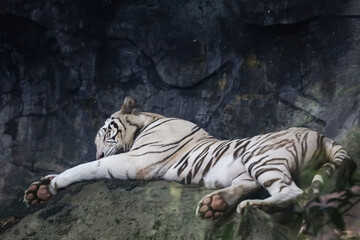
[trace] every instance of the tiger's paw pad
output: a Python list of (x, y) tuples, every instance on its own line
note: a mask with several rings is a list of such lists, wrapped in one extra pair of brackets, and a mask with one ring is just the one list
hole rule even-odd
[(270, 207), (262, 201), (251, 200), (247, 200), (240, 203), (237, 208), (237, 212), (241, 214), (243, 213), (246, 207), (250, 206), (254, 208), (256, 208), (268, 213), (269, 212), (271, 211)]
[(215, 194), (215, 195), (208, 197), (206, 197), (200, 201), (199, 205), (198, 203), (197, 211), (196, 215), (203, 219), (214, 220), (220, 218), (223, 214), (226, 209), (227, 209), (228, 205), (222, 198), (219, 194)]
[(50, 199), (52, 195), (49, 190), (48, 185), (49, 185), (51, 181), (55, 176), (51, 176), (47, 177), (41, 178), (41, 180), (33, 183), (31, 184), (24, 194), (24, 202), (28, 205), (36, 205)]

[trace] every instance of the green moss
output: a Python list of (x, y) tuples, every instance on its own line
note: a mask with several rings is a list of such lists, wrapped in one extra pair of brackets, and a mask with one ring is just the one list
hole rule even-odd
[(255, 68), (259, 67), (260, 63), (260, 61), (258, 60), (256, 55), (254, 54), (248, 54), (246, 57), (246, 58), (244, 62), (244, 68), (248, 69), (251, 68)]
[(59, 205), (61, 206), (56, 206), (45, 210), (40, 213), (39, 212), (38, 218), (41, 219), (46, 220), (47, 218), (57, 214), (58, 212), (62, 211), (65, 206), (63, 205)]
[(177, 185), (174, 185), (170, 184), (169, 189), (169, 196), (171, 197), (169, 203), (169, 208), (174, 211), (179, 211), (180, 205), (180, 201), (182, 192), (182, 188), (177, 187)]
[(223, 73), (222, 77), (219, 79), (218, 83), (218, 87), (221, 92), (223, 92), (227, 84), (227, 77), (226, 73)]
[(161, 224), (160, 220), (155, 220), (154, 224), (152, 228), (152, 229), (157, 230), (159, 230), (161, 226)]
[(140, 229), (138, 229), (134, 235), (134, 238), (137, 239), (139, 237), (140, 233)]
[(337, 87), (335, 95), (340, 98), (345, 97), (352, 96), (357, 92), (359, 88), (357, 84), (356, 86), (341, 86)]
[(221, 238), (223, 240), (233, 239), (234, 233), (234, 223), (229, 223), (231, 224), (226, 225), (224, 228)]

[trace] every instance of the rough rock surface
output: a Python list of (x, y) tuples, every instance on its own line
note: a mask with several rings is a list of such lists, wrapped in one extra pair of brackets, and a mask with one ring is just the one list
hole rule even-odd
[(3, 0), (0, 4), (0, 219), (23, 211), (26, 207), (21, 203), (22, 193), (29, 183), (51, 172), (59, 172), (74, 165), (94, 159), (93, 137), (104, 119), (119, 108), (125, 95), (131, 95), (137, 99), (139, 109), (182, 118), (195, 122), (215, 136), (221, 138), (239, 138), (294, 126), (307, 126), (344, 143), (354, 160), (360, 160), (359, 142), (360, 54), (360, 3), (356, 0), (294, 0), (290, 1), (216, 0), (175, 1), (163, 0), (132, 1), (100, 0), (89, 1), (53, 0)]
[(111, 182), (102, 182), (87, 184), (76, 184), (63, 191), (57, 198), (52, 200), (43, 208), (35, 213), (26, 216), (21, 221), (1, 235), (1, 239), (7, 240), (18, 239), (113, 239), (250, 239), (269, 239), (284, 240), (291, 239), (293, 232), (289, 228), (276, 223), (271, 216), (259, 210), (248, 208), (242, 216), (248, 220), (243, 222), (238, 215), (234, 214), (229, 216), (226, 220), (214, 222), (210, 221), (202, 221), (195, 217), (195, 207), (199, 199), (211, 191), (201, 188), (185, 187), (177, 183), (170, 183), (162, 181), (149, 183), (145, 186), (136, 182), (119, 181)]

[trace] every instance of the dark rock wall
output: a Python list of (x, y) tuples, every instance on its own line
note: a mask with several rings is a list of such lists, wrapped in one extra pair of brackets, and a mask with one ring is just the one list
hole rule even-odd
[(156, 112), (167, 116), (183, 118), (195, 122), (218, 138), (239, 138), (293, 126), (304, 126), (312, 128), (338, 140), (346, 137), (358, 124), (360, 88), (360, 5), (358, 1), (325, 1), (295, 0), (291, 1), (217, 0), (171, 1), (167, 0), (127, 1), (104, 0), (84, 1), (63, 0), (39, 1), (3, 0), (0, 4), (0, 193), (0, 215), (12, 213), (19, 202), (23, 191), (31, 181), (50, 172), (58, 172), (82, 162), (93, 160), (95, 155), (93, 139), (97, 130), (108, 115), (119, 109), (125, 95), (136, 97), (139, 110)]

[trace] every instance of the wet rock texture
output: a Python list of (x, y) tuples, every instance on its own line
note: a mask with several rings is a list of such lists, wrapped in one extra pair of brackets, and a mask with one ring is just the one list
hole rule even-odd
[(0, 216), (8, 216), (24, 209), (24, 205), (20, 203), (22, 193), (29, 183), (51, 172), (58, 172), (80, 163), (93, 160), (95, 155), (93, 139), (97, 130), (108, 115), (119, 109), (125, 95), (130, 95), (137, 99), (139, 110), (156, 112), (167, 116), (183, 118), (195, 122), (215, 136), (221, 138), (239, 138), (294, 126), (310, 127), (344, 143), (355, 161), (360, 159), (359, 147), (360, 47), (360, 3), (355, 0), (317, 0), (313, 1), (301, 0), (284, 1), (216, 0), (175, 1), (163, 0), (133, 1), (97, 0), (92, 1), (46, 0), (3, 0), (0, 6)]

